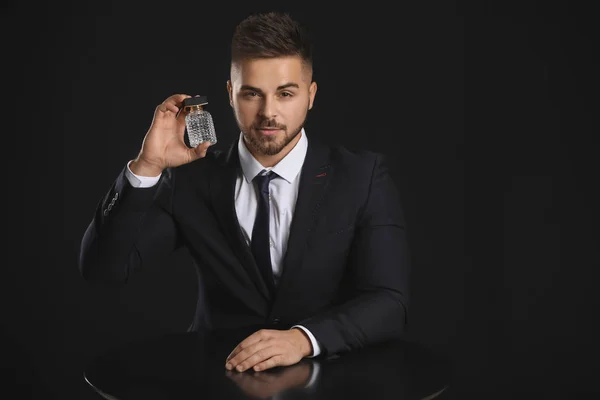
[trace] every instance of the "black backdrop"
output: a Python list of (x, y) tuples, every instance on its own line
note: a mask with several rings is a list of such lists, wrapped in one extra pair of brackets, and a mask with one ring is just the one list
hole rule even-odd
[(82, 380), (82, 368), (101, 350), (126, 340), (187, 329), (195, 303), (195, 276), (185, 251), (174, 254), (168, 266), (140, 272), (123, 288), (95, 288), (82, 281), (76, 266), (79, 243), (97, 203), (127, 161), (136, 156), (156, 105), (173, 93), (206, 94), (222, 147), (238, 134), (224, 88), (229, 72), (229, 42), (234, 25), (251, 11), (284, 9), (309, 26), (316, 40), (315, 77), (320, 87), (306, 126), (308, 135), (323, 136), (355, 148), (366, 147), (388, 155), (392, 174), (402, 192), (413, 262), (410, 337), (451, 356), (455, 364), (453, 384), (446, 398), (469, 392), (499, 399), (516, 392), (545, 393), (545, 398), (569, 398), (574, 391), (592, 391), (597, 354), (595, 319), (598, 258), (597, 159), (592, 137), (598, 133), (597, 26), (591, 18), (571, 17), (565, 12), (556, 17), (499, 17), (489, 3), (486, 15), (468, 16), (449, 2), (423, 4), (420, 9), (376, 7), (371, 3), (345, 9), (330, 9), (304, 4), (286, 8), (249, 5), (188, 3), (141, 3), (137, 4), (77, 2), (70, 5), (13, 4), (2, 9), (3, 67), (2, 157), (4, 169), (4, 260), (2, 267), (2, 374), (9, 388), (18, 388), (21, 398), (97, 399)]

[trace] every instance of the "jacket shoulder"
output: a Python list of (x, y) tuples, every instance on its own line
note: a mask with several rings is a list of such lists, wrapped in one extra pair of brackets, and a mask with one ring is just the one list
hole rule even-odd
[(378, 161), (381, 162), (385, 157), (383, 153), (378, 152), (365, 148), (355, 148), (340, 144), (329, 145), (330, 151), (330, 158), (333, 163), (342, 168), (356, 171), (357, 170), (369, 172), (373, 170), (374, 166)]

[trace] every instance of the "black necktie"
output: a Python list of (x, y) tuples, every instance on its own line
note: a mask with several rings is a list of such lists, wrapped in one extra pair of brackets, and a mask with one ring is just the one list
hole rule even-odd
[(273, 293), (275, 285), (274, 284), (270, 252), (269, 218), (270, 214), (269, 193), (269, 182), (278, 175), (270, 171), (265, 175), (263, 175), (264, 170), (256, 176), (253, 181), (256, 182), (258, 193), (258, 202), (257, 211), (252, 233), (251, 244), (251, 249), (258, 267), (270, 291)]

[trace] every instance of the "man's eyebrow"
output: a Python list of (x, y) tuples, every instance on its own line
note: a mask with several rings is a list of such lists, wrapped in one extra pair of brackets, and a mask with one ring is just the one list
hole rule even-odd
[[(277, 91), (291, 87), (299, 88), (299, 85), (293, 82), (289, 82), (284, 84), (277, 87)], [(263, 93), (261, 89), (248, 85), (242, 85), (240, 89), (241, 90), (249, 90), (254, 91), (258, 93)]]
[(299, 88), (299, 85), (293, 82), (290, 82), (286, 83), (277, 87), (277, 90), (281, 90), (286, 88), (291, 87)]

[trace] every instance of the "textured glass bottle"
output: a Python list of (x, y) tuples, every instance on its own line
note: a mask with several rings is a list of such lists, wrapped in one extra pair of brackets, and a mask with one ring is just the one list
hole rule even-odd
[(190, 98), (184, 99), (183, 104), (183, 108), (187, 113), (185, 118), (188, 137), (190, 146), (194, 148), (198, 145), (206, 141), (210, 142), (214, 145), (217, 141), (214, 125), (211, 114), (202, 107), (208, 103), (206, 96), (198, 96)]

